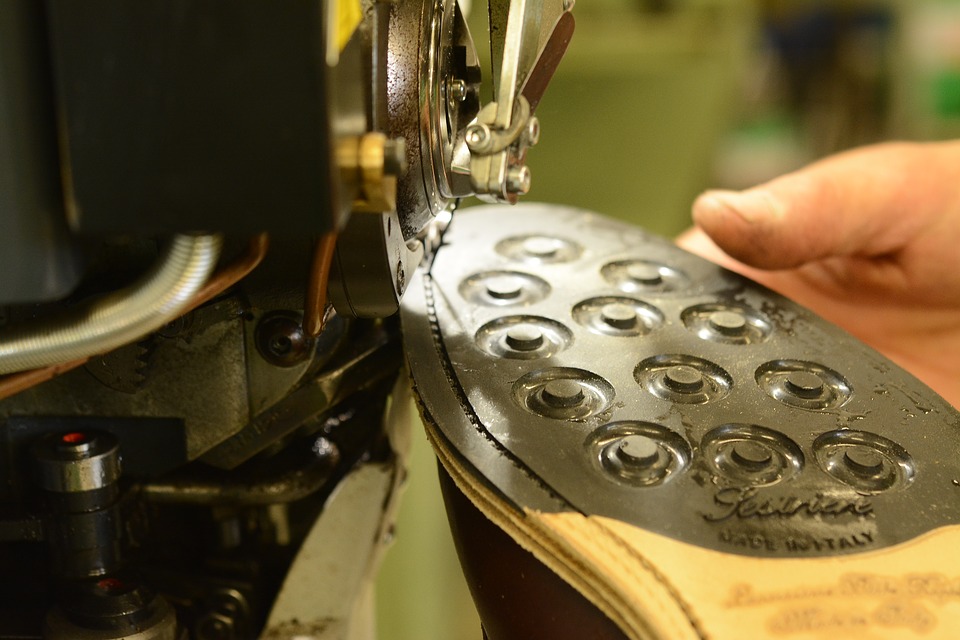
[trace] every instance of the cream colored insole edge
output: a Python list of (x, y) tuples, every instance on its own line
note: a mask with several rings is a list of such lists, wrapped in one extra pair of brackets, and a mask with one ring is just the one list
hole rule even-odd
[(441, 463), (470, 501), (511, 537), (608, 615), (630, 638), (668, 640), (709, 638), (721, 640), (786, 639), (802, 640), (852, 638), (868, 640), (913, 638), (960, 639), (960, 525), (947, 526), (896, 546), (854, 555), (798, 559), (758, 558), (729, 554), (684, 543), (609, 518), (569, 513), (518, 512), (470, 474), (426, 419), (426, 431)]

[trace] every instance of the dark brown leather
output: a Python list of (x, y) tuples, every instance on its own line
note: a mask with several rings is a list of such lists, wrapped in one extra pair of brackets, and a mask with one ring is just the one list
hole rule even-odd
[(440, 482), (450, 524), (460, 561), (488, 640), (625, 640), (626, 636), (610, 619), (572, 587), (520, 546), (485, 516), (466, 498), (443, 468), (438, 465)]

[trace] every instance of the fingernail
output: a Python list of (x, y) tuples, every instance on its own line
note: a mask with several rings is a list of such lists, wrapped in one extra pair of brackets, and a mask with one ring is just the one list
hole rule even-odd
[(769, 191), (752, 189), (745, 191), (712, 190), (704, 193), (694, 202), (693, 213), (694, 219), (699, 221), (704, 217), (719, 217), (734, 214), (749, 224), (783, 218), (783, 208)]

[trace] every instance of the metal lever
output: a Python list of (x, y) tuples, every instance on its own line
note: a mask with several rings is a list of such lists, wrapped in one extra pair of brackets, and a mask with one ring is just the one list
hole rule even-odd
[(471, 153), (470, 170), (472, 188), (483, 199), (515, 203), (530, 188), (530, 173), (525, 164), (526, 149), (535, 145), (539, 137), (539, 123), (532, 113), (570, 40), (574, 26), (572, 15), (573, 0), (490, 0), (489, 7), (491, 51), (496, 101), (486, 105), (467, 129), (465, 140)]

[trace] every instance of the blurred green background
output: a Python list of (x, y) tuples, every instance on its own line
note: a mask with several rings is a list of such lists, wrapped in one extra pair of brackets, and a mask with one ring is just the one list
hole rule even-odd
[[(526, 199), (575, 205), (635, 222), (662, 235), (674, 235), (689, 224), (689, 206), (696, 194), (709, 187), (744, 188), (793, 169), (821, 156), (854, 146), (891, 138), (926, 139), (960, 137), (960, 0), (580, 0), (574, 10), (578, 26), (572, 44), (538, 110), (543, 132), (540, 143), (529, 155), (534, 187)], [(479, 622), (460, 573), (437, 486), (435, 460), (417, 424), (410, 478), (399, 519), (395, 547), (388, 553), (377, 587), (379, 640), (480, 640)], [(479, 47), (484, 41), (485, 3), (478, 3), (470, 21)]]

